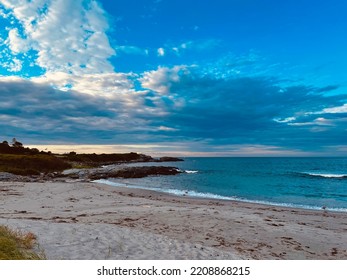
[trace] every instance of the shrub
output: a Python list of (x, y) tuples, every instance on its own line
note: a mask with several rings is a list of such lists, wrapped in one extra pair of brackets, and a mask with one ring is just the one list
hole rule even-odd
[(15, 231), (11, 229), (6, 226), (0, 225), (0, 260), (37, 260), (45, 258), (43, 255), (41, 256), (32, 250), (36, 242), (36, 238), (34, 234), (30, 233), (23, 233), (19, 231)]
[(43, 172), (43, 173), (57, 171), (61, 171), (68, 168), (71, 168), (71, 164), (68, 163), (52, 155), (43, 154), (33, 155), (24, 155), (4, 154), (0, 154), (0, 171), (13, 173), (19, 175), (37, 175)]

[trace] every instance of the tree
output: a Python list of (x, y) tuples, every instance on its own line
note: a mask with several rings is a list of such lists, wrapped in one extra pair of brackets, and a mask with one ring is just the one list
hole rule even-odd
[(11, 147), (9, 146), (7, 141), (2, 141), (4, 142), (0, 143), (0, 153), (7, 154), (5, 153), (10, 153), (11, 149)]
[(13, 138), (12, 141), (12, 147), (19, 148), (23, 148), (23, 144), (22, 143), (17, 141), (16, 138)]

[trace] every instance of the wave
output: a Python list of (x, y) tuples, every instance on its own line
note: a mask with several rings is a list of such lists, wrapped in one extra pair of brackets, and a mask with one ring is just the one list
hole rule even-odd
[(204, 193), (188, 190), (183, 190), (167, 188), (158, 188), (142, 186), (132, 185), (127, 184), (123, 183), (114, 182), (109, 180), (104, 179), (100, 179), (98, 180), (94, 180), (93, 182), (106, 184), (109, 185), (117, 187), (123, 187), (135, 189), (141, 189), (162, 192), (179, 196), (188, 196), (200, 198), (209, 198), (227, 200), (233, 200), (232, 198), (215, 194), (209, 193)]
[(235, 196), (231, 197), (214, 194), (210, 193), (206, 193), (198, 192), (190, 190), (183, 190), (167, 188), (157, 188), (142, 186), (132, 185), (110, 181), (105, 179), (94, 180), (93, 182), (105, 184), (117, 187), (123, 187), (135, 189), (141, 189), (159, 192), (165, 193), (178, 196), (186, 196), (195, 198), (212, 199), (224, 200), (233, 201), (243, 202), (273, 206), (293, 208), (298, 208), (310, 210), (321, 210), (337, 212), (347, 212), (347, 208), (340, 208), (316, 206), (305, 205), (292, 203), (280, 203), (268, 201), (258, 200), (254, 200), (236, 197)]
[(198, 171), (194, 170), (186, 170), (183, 172), (187, 173), (192, 174), (198, 173)]
[(306, 176), (317, 177), (325, 178), (340, 179), (345, 179), (347, 178), (347, 174), (340, 174), (324, 173), (315, 173), (307, 172), (303, 172), (299, 174), (301, 174)]

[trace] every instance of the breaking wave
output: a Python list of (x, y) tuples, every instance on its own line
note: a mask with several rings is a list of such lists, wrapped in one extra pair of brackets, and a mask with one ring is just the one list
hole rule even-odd
[(224, 196), (211, 193), (206, 193), (198, 192), (190, 190), (182, 190), (171, 188), (158, 188), (150, 187), (135, 185), (131, 185), (123, 183), (114, 182), (109, 180), (104, 179), (94, 180), (93, 182), (105, 184), (116, 187), (122, 187), (136, 189), (141, 189), (159, 192), (165, 193), (178, 196), (185, 196), (194, 198), (213, 199), (223, 200), (244, 202), (271, 206), (275, 206), (293, 208), (298, 208), (310, 210), (323, 210), (328, 211), (347, 212), (347, 208), (324, 207), (320, 206), (314, 206), (292, 203), (279, 203), (261, 200), (256, 200), (241, 198), (233, 196), (229, 197), (230, 196)]
[(324, 173), (315, 173), (307, 172), (303, 172), (299, 174), (301, 174), (306, 176), (315, 177), (338, 179), (347, 179), (347, 174), (340, 174)]

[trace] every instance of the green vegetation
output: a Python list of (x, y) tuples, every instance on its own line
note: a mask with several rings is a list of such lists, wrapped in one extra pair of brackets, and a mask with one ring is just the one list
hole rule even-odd
[(36, 241), (35, 235), (29, 232), (29, 233), (24, 234), (19, 231), (15, 231), (11, 229), (6, 226), (0, 225), (0, 260), (39, 260), (44, 258), (44, 256), (41, 256), (33, 251), (34, 246)]
[(68, 163), (63, 160), (58, 158), (53, 155), (44, 154), (30, 155), (0, 154), (0, 171), (7, 172), (19, 175), (39, 175), (40, 173), (44, 173), (57, 171), (61, 171), (65, 169), (71, 168), (71, 164)]
[(23, 144), (19, 142), (14, 138), (13, 138), (11, 146), (7, 141), (0, 142), (0, 172), (7, 172), (12, 173), (18, 175), (38, 175), (41, 173), (46, 173), (50, 172), (61, 171), (68, 168), (71, 168), (71, 164), (60, 159), (55, 156), (50, 152), (39, 151), (38, 149), (34, 148), (31, 149), (23, 147)]
[(146, 162), (149, 161), (153, 161), (152, 157), (141, 154), (133, 153), (134, 152), (129, 153), (119, 154), (114, 153), (110, 154), (78, 154), (74, 152), (70, 152), (69, 154), (64, 154), (61, 158), (68, 161), (76, 163), (79, 163), (83, 165), (92, 166), (103, 164), (112, 163), (116, 163), (136, 161)]
[(26, 176), (29, 175), (39, 175), (43, 173), (59, 172), (71, 168), (91, 168), (109, 164), (133, 162), (150, 162), (173, 161), (177, 161), (181, 159), (169, 157), (164, 157), (159, 159), (155, 159), (150, 156), (145, 155), (132, 152), (120, 154), (116, 153), (108, 154), (78, 154), (75, 152), (71, 152), (63, 155), (53, 154), (50, 152), (40, 151), (35, 148), (30, 148), (24, 147), (22, 143), (13, 138), (10, 145), (7, 141), (0, 142), (0, 172), (8, 172), (13, 174)]
[(27, 155), (46, 154), (51, 154), (51, 152), (49, 152), (39, 151), (39, 150), (35, 148), (29, 149), (31, 148), (25, 148), (22, 143), (17, 141), (16, 138), (13, 138), (12, 143), (12, 145), (8, 145), (10, 144), (6, 141), (2, 141), (4, 142), (0, 143), (0, 154), (16, 154)]
[(41, 173), (58, 172), (70, 168), (90, 168), (104, 164), (120, 163), (123, 162), (140, 161), (144, 162), (149, 161), (153, 161), (152, 157), (136, 153), (114, 154), (79, 154), (72, 152), (62, 155), (55, 155), (50, 152), (39, 151), (37, 148), (25, 148), (22, 143), (13, 138), (11, 146), (7, 141), (0, 142), (0, 172), (7, 172), (19, 175), (38, 175)]

